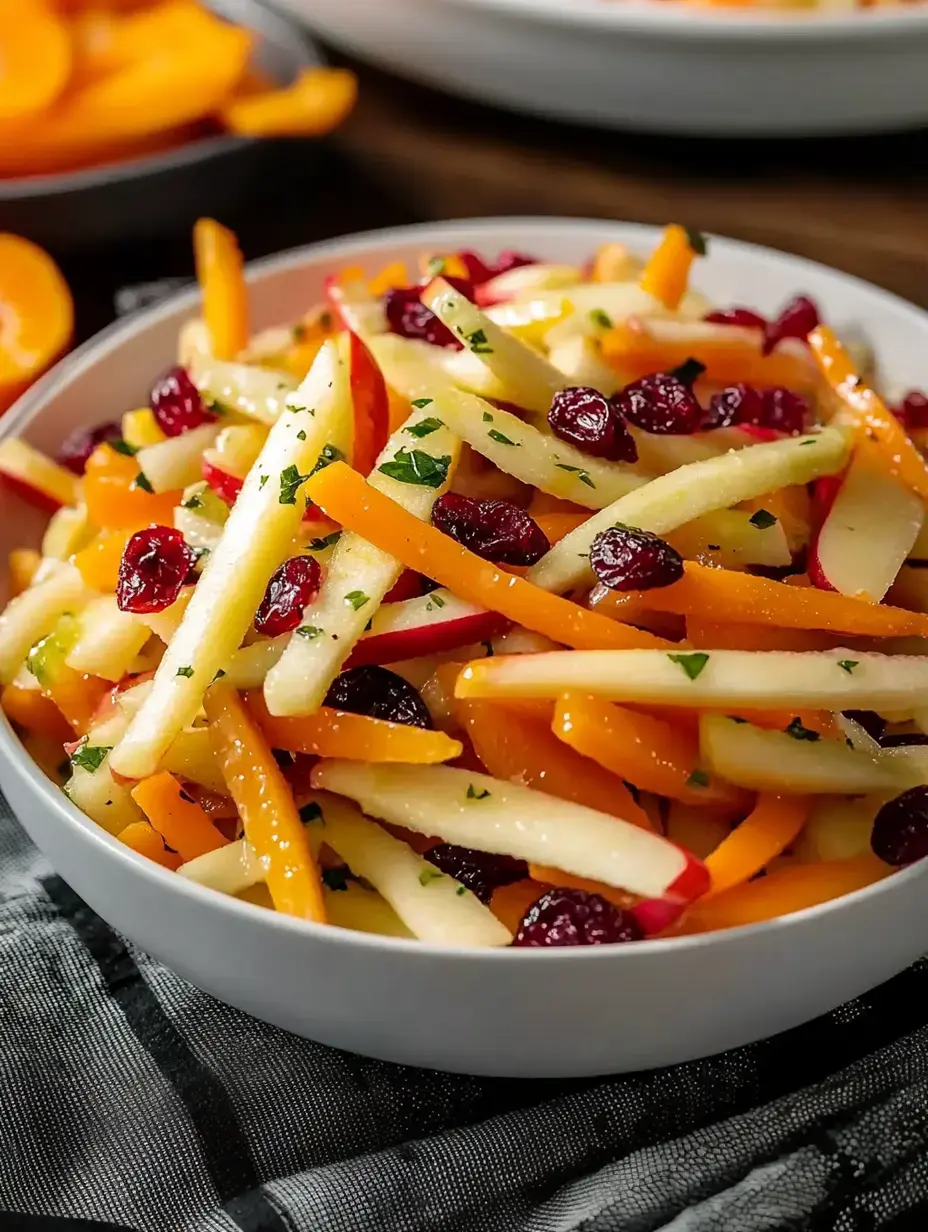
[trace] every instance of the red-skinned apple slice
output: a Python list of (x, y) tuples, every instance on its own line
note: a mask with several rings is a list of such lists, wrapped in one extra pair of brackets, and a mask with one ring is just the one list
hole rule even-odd
[(420, 833), (441, 837), (444, 841), (492, 853), (508, 855), (538, 864), (547, 862), (577, 876), (592, 878), (645, 897), (691, 902), (707, 890), (710, 876), (701, 861), (666, 839), (620, 819), (529, 788), (465, 770), (446, 767), (414, 767), (328, 760), (320, 762), (312, 772), (313, 786), (355, 799), (366, 814)]
[(434, 654), (491, 639), (509, 627), (510, 622), (497, 613), (488, 612), (458, 598), (443, 588), (421, 597), (383, 605), (373, 617), (371, 630), (357, 643), (345, 666), (352, 667), (369, 664), (387, 664)]
[(217, 493), (227, 504), (232, 505), (237, 498), (245, 480), (223, 470), (205, 455), (202, 459), (202, 474), (204, 479), (213, 491)]
[(924, 505), (916, 494), (873, 462), (868, 449), (859, 447), (828, 505), (833, 488), (820, 481), (816, 491), (817, 503), (828, 508), (809, 553), (808, 574), (815, 587), (867, 599), (877, 604), (883, 599), (916, 541), (924, 521)]
[(367, 477), (390, 436), (389, 420), (389, 396), (383, 375), (367, 346), (355, 332), (350, 332), (349, 357), (350, 388), (354, 421), (354, 438), (352, 462), (355, 469)]
[(0, 445), (0, 472), (6, 485), (37, 507), (47, 512), (54, 512), (63, 506), (76, 505), (80, 498), (80, 481), (77, 476), (19, 438), (9, 438)]

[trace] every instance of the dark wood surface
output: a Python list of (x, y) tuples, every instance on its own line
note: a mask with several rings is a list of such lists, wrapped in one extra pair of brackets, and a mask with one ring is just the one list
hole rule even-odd
[[(245, 216), (222, 219), (237, 229), (248, 257), (256, 257), (284, 247), (359, 230), (407, 222), (497, 214), (557, 214), (613, 218), (662, 224), (670, 220), (795, 252), (860, 275), (928, 308), (928, 132), (874, 138), (791, 141), (677, 139), (604, 132), (512, 115), (474, 103), (448, 98), (356, 65), (362, 83), (358, 111), (322, 152), (294, 146), (295, 182), (267, 185), (260, 205)], [(85, 337), (112, 317), (112, 293), (119, 286), (170, 275), (189, 275), (192, 267), (188, 235), (173, 235), (146, 245), (64, 261), (78, 300), (80, 334)]]

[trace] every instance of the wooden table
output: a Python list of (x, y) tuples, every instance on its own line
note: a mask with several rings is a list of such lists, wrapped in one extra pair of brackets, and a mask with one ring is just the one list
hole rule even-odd
[[(670, 220), (791, 251), (860, 275), (928, 308), (928, 132), (888, 137), (802, 141), (723, 141), (647, 137), (599, 131), (512, 115), (475, 103), (449, 98), (354, 64), (361, 81), (360, 101), (356, 113), (330, 144), (306, 184), (269, 184), (261, 207), (244, 217), (222, 218), (237, 228), (247, 255), (254, 257), (292, 245), (355, 231), (406, 222), (496, 214), (585, 215), (663, 224)], [(64, 263), (79, 302), (79, 332), (85, 337), (112, 317), (112, 294), (119, 285), (193, 272), (188, 234)]]

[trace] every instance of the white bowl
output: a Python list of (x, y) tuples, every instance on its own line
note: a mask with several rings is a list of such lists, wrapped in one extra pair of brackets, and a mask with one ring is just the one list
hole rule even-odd
[[(807, 1021), (900, 971), (928, 948), (928, 861), (841, 900), (775, 921), (708, 936), (589, 949), (473, 951), (379, 938), (303, 923), (217, 894), (169, 873), (126, 848), (84, 816), (42, 775), (4, 720), (0, 727), (0, 784), (27, 831), (64, 878), (112, 925), (196, 985), (247, 1012), (318, 1041), (397, 1062), (488, 1075), (556, 1077), (601, 1074), (679, 1062), (743, 1044)], [(258, 263), (250, 271), (254, 323), (258, 328), (292, 319), (321, 294), (324, 276), (349, 263), (375, 269), (390, 260), (414, 260), (419, 251), (468, 247), (493, 253), (505, 246), (579, 264), (601, 241), (618, 240), (646, 253), (658, 237), (653, 228), (594, 221), (505, 219), (403, 228), (316, 245)], [(196, 293), (187, 293), (97, 336), (43, 379), (1, 422), (0, 439), (16, 433), (51, 451), (70, 429), (116, 417), (145, 398), (151, 379), (174, 360), (178, 327), (197, 310)], [(698, 266), (698, 285), (720, 303), (743, 302), (770, 311), (800, 289), (815, 295), (834, 324), (863, 328), (895, 379), (914, 384), (925, 375), (922, 358), (928, 348), (928, 315), (874, 287), (803, 260), (737, 242), (712, 238), (709, 259)], [(4, 492), (0, 496), (0, 559), (15, 545), (36, 540), (42, 520)]]
[(919, 126), (928, 120), (928, 5), (909, 5), (837, 15), (710, 10), (673, 0), (275, 0), (330, 42), (364, 59), (439, 89), (542, 116), (635, 130), (713, 135), (808, 135), (880, 131)]

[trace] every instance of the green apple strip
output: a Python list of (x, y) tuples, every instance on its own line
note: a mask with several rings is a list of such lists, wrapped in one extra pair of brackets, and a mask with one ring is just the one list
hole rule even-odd
[(496, 408), (479, 398), (457, 390), (448, 390), (436, 394), (431, 410), (448, 428), (501, 470), (550, 495), (571, 501), (591, 509), (601, 509), (648, 482), (647, 478), (621, 465), (593, 457), (550, 434), (544, 433), (510, 413)]
[[(115, 781), (108, 764), (109, 757), (104, 756), (104, 760), (92, 771), (76, 764), (72, 765), (72, 775), (63, 788), (73, 804), (110, 834), (117, 834), (131, 823), (145, 820), (144, 813), (131, 797), (131, 786)], [(84, 749), (97, 749), (101, 747), (88, 744)]]
[(928, 656), (899, 657), (845, 650), (810, 652), (713, 650), (713, 652), (641, 650), (574, 651), (521, 656), (503, 656), (469, 663), (457, 679), (457, 697), (526, 697), (555, 699), (571, 689), (618, 701), (726, 709), (865, 709), (893, 711), (915, 706), (928, 688)]
[(594, 537), (619, 522), (664, 535), (705, 514), (792, 484), (804, 484), (816, 478), (835, 473), (843, 468), (848, 454), (848, 440), (840, 430), (828, 428), (817, 434), (761, 444), (687, 465), (651, 481), (606, 507), (554, 546), (528, 573), (528, 581), (557, 594), (594, 581), (588, 558)]
[(94, 598), (95, 592), (87, 586), (78, 570), (72, 565), (55, 565), (53, 571), (45, 580), (30, 587), (10, 601), (0, 616), (0, 683), (8, 684), (12, 682), (30, 649), (39, 640), (51, 632), (61, 616), (68, 612), (78, 612)]
[[(319, 707), (331, 683), (404, 567), (397, 559), (356, 534), (343, 531), (333, 551), (323, 584), (315, 600), (304, 611), (300, 627), (292, 634), (278, 662), (267, 672), (264, 689), (266, 703), (272, 715), (310, 714)], [(416, 407), (404, 426), (391, 436), (367, 481), (372, 487), (388, 496), (420, 520), (428, 521), (435, 501), (449, 483), (460, 454), (460, 439), (431, 414), (431, 404)]]
[(683, 873), (688, 860), (684, 853), (661, 837), (615, 817), (521, 786), (469, 771), (444, 767), (414, 767), (333, 760), (320, 762), (312, 772), (313, 786), (355, 799), (364, 812), (388, 822), (462, 846), (552, 866), (648, 897), (659, 896)]
[(505, 386), (508, 400), (539, 414), (547, 414), (554, 395), (568, 384), (567, 378), (542, 355), (497, 325), (483, 312), (441, 278), (435, 278), (425, 287), (421, 295), (422, 301)]
[(213, 444), (221, 431), (218, 425), (210, 423), (145, 447), (138, 451), (136, 458), (140, 468), (156, 493), (186, 488), (202, 479), (202, 453)]
[(68, 652), (66, 662), (75, 671), (117, 682), (126, 675), (135, 659), (151, 635), (150, 628), (136, 616), (120, 610), (115, 595), (105, 595), (93, 600), (79, 613), (77, 639)]
[(919, 758), (898, 759), (890, 750), (879, 753), (853, 749), (840, 740), (823, 740), (799, 726), (785, 732), (765, 730), (723, 715), (703, 715), (700, 721), (700, 749), (705, 762), (715, 773), (728, 781), (752, 790), (804, 794), (858, 793), (883, 792), (892, 795), (924, 782), (928, 765), (924, 749), (918, 749)]
[(347, 387), (347, 376), (333, 343), (323, 345), (298, 395), (300, 409), (286, 410), (276, 422), (231, 511), (222, 536), (213, 552), (156, 672), (152, 689), (111, 756), (114, 769), (129, 778), (143, 778), (153, 773), (179, 731), (193, 722), (210, 682), (243, 641), (272, 574), (289, 553), (305, 508), (298, 491), (318, 460)]
[(209, 355), (192, 354), (189, 363), (191, 377), (208, 406), (213, 405), (218, 412), (233, 412), (268, 425), (273, 424), (280, 416), (290, 395), (295, 391), (297, 383), (288, 373), (246, 364), (218, 360)]

